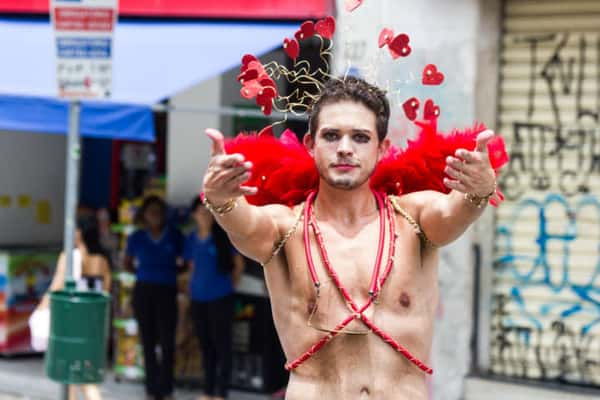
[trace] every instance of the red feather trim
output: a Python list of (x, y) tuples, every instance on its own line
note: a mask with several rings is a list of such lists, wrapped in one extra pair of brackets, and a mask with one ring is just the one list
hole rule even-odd
[[(234, 139), (227, 141), (225, 147), (227, 153), (242, 153), (245, 158), (253, 163), (252, 177), (245, 185), (258, 187), (258, 194), (246, 198), (253, 205), (282, 204), (290, 206), (303, 202), (310, 191), (318, 189), (319, 177), (313, 159), (291, 130), (286, 130), (279, 140), (272, 135), (240, 134)], [(417, 122), (422, 131), (415, 140), (409, 141), (406, 149), (390, 148), (389, 152), (379, 163), (370, 180), (370, 186), (375, 190), (395, 195), (425, 190), (433, 190), (445, 193), (450, 191), (443, 183), (446, 156), (452, 155), (460, 148), (475, 150), (477, 135), (487, 128), (482, 124), (462, 131), (454, 130), (448, 136), (437, 132), (435, 122)], [(502, 136), (497, 136), (488, 145), (489, 161), (496, 172), (509, 161)]]
[(253, 162), (252, 175), (245, 185), (258, 187), (258, 194), (247, 197), (248, 202), (255, 205), (280, 204), (291, 206), (304, 201), (309, 192), (318, 187), (319, 177), (313, 159), (291, 130), (286, 130), (279, 140), (272, 135), (240, 134), (235, 139), (226, 142), (225, 149), (227, 153), (239, 153), (244, 155), (245, 159)]

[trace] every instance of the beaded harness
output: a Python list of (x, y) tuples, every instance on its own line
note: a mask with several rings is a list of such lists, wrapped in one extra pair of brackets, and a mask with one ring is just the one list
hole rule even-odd
[[(373, 332), (418, 368), (428, 374), (432, 374), (433, 370), (420, 360), (414, 356), (405, 348), (373, 323), (364, 313), (370, 307), (374, 304), (393, 267), (397, 237), (395, 223), (394, 210), (404, 217), (414, 228), (424, 244), (433, 246), (416, 221), (399, 205), (397, 197), (374, 192), (379, 211), (380, 231), (377, 254), (369, 289), (369, 300), (362, 306), (357, 305), (341, 282), (330, 262), (325, 248), (322, 235), (312, 211), (316, 192), (310, 192), (298, 215), (295, 223), (274, 247), (274, 251), (266, 262), (261, 265), (266, 266), (279, 252), (288, 240), (295, 232), (301, 220), (303, 220), (304, 228), (304, 244), (308, 268), (318, 297), (321, 284), (315, 268), (310, 247), (310, 229), (314, 232), (319, 248), (320, 255), (328, 274), (343, 297), (350, 311), (350, 314), (299, 357), (285, 365), (286, 370), (290, 371), (295, 369), (310, 358), (337, 335), (343, 332), (344, 328), (354, 320), (361, 321), (369, 330)], [(385, 239), (385, 228), (386, 218), (388, 223), (391, 240), (384, 269), (380, 277)]]

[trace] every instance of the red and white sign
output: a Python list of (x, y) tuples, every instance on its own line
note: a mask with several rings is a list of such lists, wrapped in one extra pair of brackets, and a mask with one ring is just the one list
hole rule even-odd
[[(291, 19), (295, 20), (318, 19), (331, 15), (335, 12), (335, 0), (119, 0), (119, 14), (123, 16), (164, 17), (218, 18), (255, 19)], [(43, 14), (48, 13), (48, 0), (0, 0), (0, 13), (26, 13)]]
[(117, 8), (118, 0), (51, 0), (51, 15), (55, 36), (55, 50), (57, 62), (57, 78), (58, 92), (61, 97), (80, 98), (109, 98), (112, 90), (112, 73), (113, 33), (117, 18)]
[(110, 8), (100, 9), (77, 7), (61, 7), (55, 8), (54, 21), (55, 29), (59, 31), (85, 31), (108, 32), (112, 32), (114, 26), (115, 16), (114, 10)]

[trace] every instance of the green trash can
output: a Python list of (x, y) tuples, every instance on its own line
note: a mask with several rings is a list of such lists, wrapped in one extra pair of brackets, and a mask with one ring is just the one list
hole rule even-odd
[(54, 291), (50, 295), (51, 310), (50, 315), (50, 331), (45, 360), (46, 373), (49, 378), (57, 382), (65, 384), (84, 384), (99, 383), (103, 381), (106, 361), (108, 331), (109, 327), (109, 314), (110, 296), (104, 293), (89, 291), (67, 290)]

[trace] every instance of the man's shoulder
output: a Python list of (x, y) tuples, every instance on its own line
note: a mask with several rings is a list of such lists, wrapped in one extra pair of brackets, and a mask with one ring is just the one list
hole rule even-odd
[(261, 206), (261, 210), (262, 209), (277, 222), (283, 222), (290, 218), (295, 217), (297, 210), (302, 206), (300, 205), (292, 206), (288, 206), (280, 204), (271, 204), (269, 205)]
[(303, 206), (304, 202), (300, 204), (289, 206), (278, 204), (263, 206), (264, 210), (269, 214), (278, 232), (279, 239), (288, 235), (290, 231), (294, 231), (296, 229), (304, 207)]
[(407, 213), (415, 219), (418, 220), (422, 210), (438, 198), (444, 195), (443, 193), (431, 190), (427, 190), (425, 191), (420, 191), (397, 195), (390, 195), (389, 198), (396, 212), (402, 214)]
[(415, 207), (419, 208), (431, 201), (436, 199), (444, 195), (443, 193), (431, 190), (426, 190), (422, 191), (418, 191), (399, 195), (391, 195), (389, 196), (392, 201), (397, 203), (403, 206), (412, 208)]

